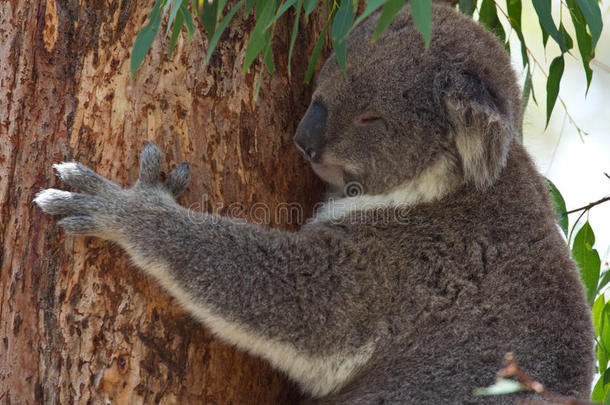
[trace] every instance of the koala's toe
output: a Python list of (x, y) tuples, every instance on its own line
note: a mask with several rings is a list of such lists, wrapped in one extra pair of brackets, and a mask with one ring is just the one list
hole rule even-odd
[(94, 236), (100, 233), (100, 227), (95, 218), (88, 216), (70, 216), (58, 221), (58, 225), (65, 229), (69, 233), (77, 235), (87, 235)]
[(56, 189), (45, 189), (38, 193), (33, 201), (45, 212), (52, 215), (76, 215), (91, 214), (97, 212), (102, 203), (95, 197)]
[(182, 193), (187, 186), (190, 180), (189, 167), (188, 163), (184, 162), (172, 171), (167, 178), (164, 183), (165, 186), (172, 195), (177, 196)]
[(115, 193), (120, 191), (121, 189), (118, 185), (106, 179), (87, 167), (77, 162), (61, 162), (63, 163), (53, 165), (53, 167), (57, 172), (62, 181), (71, 186), (77, 189), (94, 195)]
[(150, 142), (148, 142), (142, 152), (140, 162), (140, 170), (138, 183), (145, 185), (151, 185), (159, 182), (159, 178), (161, 162), (161, 152), (155, 145)]

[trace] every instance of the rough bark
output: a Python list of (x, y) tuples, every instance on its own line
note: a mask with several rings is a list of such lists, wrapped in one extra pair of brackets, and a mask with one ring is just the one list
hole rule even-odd
[(298, 202), (309, 208), (318, 199), (320, 186), (293, 147), (291, 136), (309, 100), (309, 88), (303, 84), (303, 73), (320, 24), (312, 20), (301, 28), (308, 39), (298, 41), (295, 50), (292, 79), (287, 76), (286, 57), (292, 19), (284, 17), (277, 27), (274, 48), (277, 71), (272, 77), (264, 73), (258, 103), (252, 100), (261, 65), (257, 63), (245, 76), (241, 71), (248, 34), (255, 22), (238, 14), (219, 43), (217, 54), (206, 68), (203, 61), (207, 40), (198, 31), (190, 42), (179, 38), (173, 59), (167, 62), (168, 39), (159, 37), (132, 82), (129, 71), (130, 49), (152, 3), (145, 5), (135, 1), (15, 0), (0, 2), (0, 352), (0, 404), (26, 404), (114, 403), (121, 404), (247, 404), (293, 403), (298, 396), (296, 388), (262, 361), (226, 346), (190, 318), (150, 279), (133, 267), (119, 248), (97, 239), (68, 236), (30, 202), (40, 188), (63, 187), (55, 177), (50, 164), (76, 159), (122, 185), (132, 185), (137, 177), (138, 155), (146, 141), (152, 141), (165, 151), (165, 171), (185, 160), (191, 163), (192, 182), (180, 202), (194, 209), (256, 219), (272, 226), (292, 227), (303, 218), (272, 215), (282, 202)]

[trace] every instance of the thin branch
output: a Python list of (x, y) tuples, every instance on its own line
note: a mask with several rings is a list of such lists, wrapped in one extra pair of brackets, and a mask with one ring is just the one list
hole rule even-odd
[(543, 405), (590, 405), (597, 404), (592, 402), (575, 398), (562, 396), (546, 389), (541, 383), (533, 379), (529, 375), (519, 368), (512, 352), (505, 355), (506, 366), (498, 372), (498, 376), (505, 378), (510, 377), (514, 377), (518, 379), (526, 389), (537, 393), (548, 400), (547, 401), (535, 400), (520, 400), (518, 403), (532, 405), (536, 404)]
[(568, 211), (566, 211), (565, 215), (581, 211), (582, 210), (589, 210), (595, 206), (603, 203), (607, 201), (610, 201), (610, 196), (607, 196), (597, 201), (593, 202), (581, 207)]

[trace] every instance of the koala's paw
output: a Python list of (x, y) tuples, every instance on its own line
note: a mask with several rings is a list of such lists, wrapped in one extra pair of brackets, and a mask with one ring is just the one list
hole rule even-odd
[(161, 152), (150, 141), (145, 147), (141, 155), (139, 178), (133, 188), (126, 190), (101, 176), (85, 166), (75, 162), (69, 162), (53, 165), (59, 176), (65, 183), (86, 194), (70, 192), (54, 189), (47, 189), (39, 192), (33, 201), (47, 214), (67, 216), (57, 223), (72, 234), (103, 236), (112, 239), (112, 235), (118, 233), (120, 229), (128, 226), (139, 210), (146, 209), (154, 209), (155, 205), (165, 203), (179, 195), (189, 183), (189, 169), (187, 163), (183, 163), (173, 170), (163, 183), (159, 179), (161, 160)]

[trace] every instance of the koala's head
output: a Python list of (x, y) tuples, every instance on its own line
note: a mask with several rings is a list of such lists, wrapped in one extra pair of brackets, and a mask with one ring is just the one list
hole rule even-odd
[(333, 53), (318, 76), (310, 107), (299, 125), (294, 139), (298, 147), (311, 162), (313, 168), (322, 179), (338, 187), (354, 180), (362, 185), (366, 194), (384, 194), (407, 184), (421, 182), (435, 183), (420, 187), (437, 187), (436, 195), (453, 185), (470, 184), (483, 190), (493, 183), (505, 165), (510, 142), (514, 137), (521, 113), (520, 92), (506, 52), (497, 39), (483, 27), (447, 6), (433, 4), (431, 43), (427, 51), (407, 7), (400, 12), (385, 33), (372, 45), (371, 40), (379, 15), (370, 18), (353, 32), (347, 40), (347, 73), (342, 72)]

